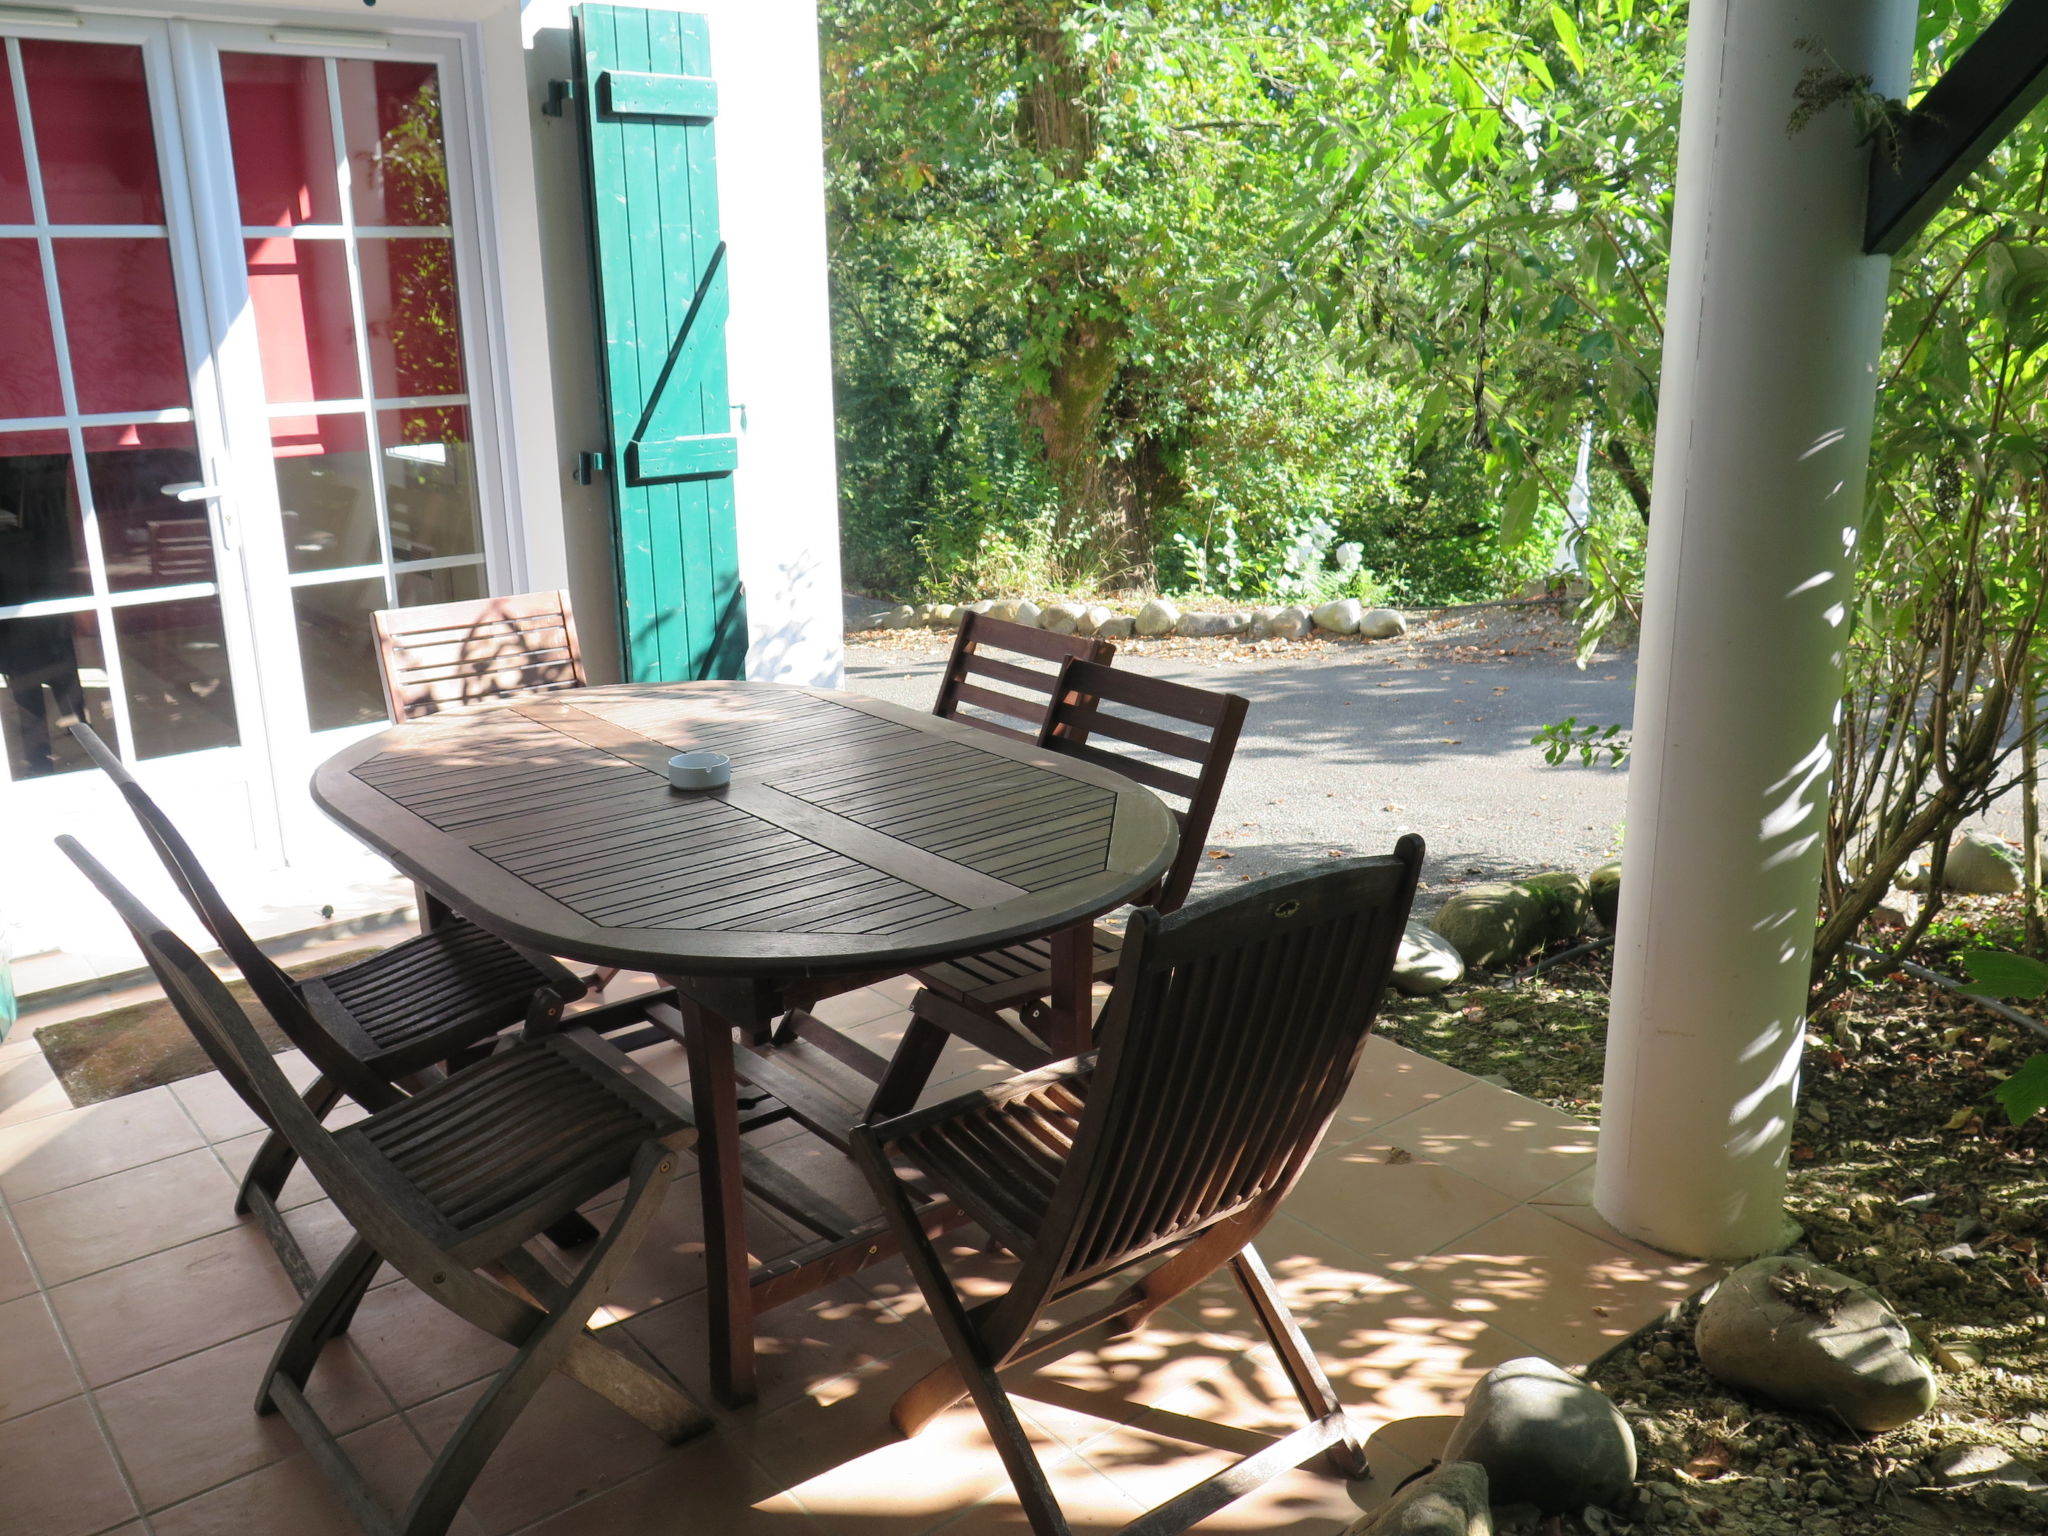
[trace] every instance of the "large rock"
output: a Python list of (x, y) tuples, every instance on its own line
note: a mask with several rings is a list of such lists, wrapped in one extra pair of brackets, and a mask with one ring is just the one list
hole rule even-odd
[(1400, 1489), (1383, 1507), (1349, 1526), (1343, 1536), (1492, 1536), (1493, 1529), (1486, 1469), (1471, 1461), (1446, 1461)]
[(1038, 605), (1028, 600), (1019, 600), (1016, 605), (1014, 616), (1015, 622), (1026, 627), (1036, 627), (1042, 611)]
[(1358, 632), (1369, 639), (1389, 639), (1405, 634), (1408, 627), (1405, 616), (1395, 610), (1384, 608), (1377, 608), (1366, 611), (1361, 617)]
[(1431, 919), (1435, 930), (1455, 947), (1467, 968), (1486, 968), (1513, 961), (1548, 944), (1574, 938), (1583, 932), (1592, 911), (1587, 881), (1568, 871), (1549, 871), (1507, 882), (1491, 882), (1470, 886), (1452, 896)]
[(1025, 605), (1024, 600), (1015, 598), (1002, 598), (991, 601), (983, 612), (990, 618), (1007, 622), (1018, 622), (1019, 609)]
[(1084, 637), (1096, 635), (1100, 630), (1102, 625), (1116, 616), (1114, 610), (1104, 605), (1089, 605), (1083, 609), (1081, 616), (1076, 625), (1075, 633)]
[(1488, 882), (1465, 887), (1445, 902), (1430, 919), (1434, 930), (1454, 947), (1467, 967), (1483, 968), (1517, 960), (1543, 943), (1547, 910), (1542, 900), (1516, 882)]
[(879, 620), (878, 628), (897, 630), (915, 627), (922, 622), (916, 609), (908, 605), (897, 605)]
[(1584, 932), (1593, 913), (1588, 882), (1574, 873), (1563, 871), (1546, 871), (1513, 882), (1536, 897), (1544, 906), (1544, 919), (1538, 940), (1543, 943), (1560, 942), (1577, 938)]
[(1317, 628), (1337, 634), (1352, 634), (1357, 632), (1364, 613), (1362, 605), (1355, 599), (1340, 599), (1320, 605), (1312, 611), (1312, 620)]
[(1174, 604), (1162, 598), (1154, 598), (1146, 602), (1135, 617), (1135, 632), (1140, 636), (1159, 637), (1172, 634), (1182, 619), (1181, 610)]
[(945, 603), (930, 604), (925, 616), (925, 624), (931, 629), (949, 631), (957, 628), (962, 609), (956, 605)]
[(1435, 995), (1462, 980), (1465, 970), (1459, 951), (1422, 919), (1412, 918), (1407, 923), (1391, 976), (1394, 986), (1406, 996)]
[(1793, 1408), (1829, 1412), (1859, 1431), (1878, 1433), (1925, 1414), (1937, 1395), (1934, 1373), (1914, 1351), (1908, 1330), (1881, 1296), (1850, 1277), (1800, 1258), (1781, 1255), (1758, 1260), (1726, 1277), (1702, 1307), (1695, 1332), (1696, 1349), (1705, 1368), (1723, 1382)]
[(1586, 878), (1588, 897), (1593, 915), (1609, 932), (1617, 927), (1622, 863), (1617, 859), (1594, 870)]
[(1308, 609), (1300, 606), (1287, 606), (1272, 612), (1265, 621), (1263, 631), (1267, 637), (1294, 640), (1304, 639), (1309, 636), (1312, 626), (1312, 618)]
[(1185, 636), (1202, 638), (1233, 635), (1245, 632), (1251, 625), (1250, 615), (1242, 612), (1196, 612), (1183, 614), (1175, 633)]
[(1113, 615), (1097, 623), (1094, 633), (1098, 637), (1112, 640), (1127, 639), (1136, 634), (1136, 621), (1131, 615)]
[(1047, 632), (1060, 635), (1076, 634), (1088, 611), (1084, 605), (1055, 601), (1047, 604), (1038, 612), (1037, 623), (1039, 628)]
[(2024, 881), (2020, 856), (2000, 838), (1980, 830), (1962, 833), (1951, 845), (1944, 868), (1943, 883), (1946, 888), (1959, 893), (1987, 895), (2004, 894), (2020, 890)]
[(1442, 1453), (1445, 1462), (1470, 1461), (1484, 1467), (1494, 1505), (1529, 1503), (1550, 1514), (1580, 1510), (1589, 1505), (1616, 1508), (1630, 1497), (1637, 1467), (1635, 1444), (1628, 1424), (1606, 1396), (1543, 1359), (1528, 1356), (1496, 1367), (1478, 1382)]

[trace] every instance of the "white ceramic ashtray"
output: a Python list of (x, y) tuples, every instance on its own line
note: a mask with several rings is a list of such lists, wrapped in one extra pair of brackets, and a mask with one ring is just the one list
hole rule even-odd
[(704, 790), (729, 784), (731, 776), (730, 758), (716, 752), (700, 751), (681, 753), (671, 757), (667, 765), (668, 777), (672, 788), (684, 790)]

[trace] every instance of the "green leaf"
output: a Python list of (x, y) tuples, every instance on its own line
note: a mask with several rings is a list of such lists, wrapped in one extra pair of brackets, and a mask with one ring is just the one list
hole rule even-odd
[(1521, 543), (1529, 536), (1534, 524), (1539, 495), (1539, 484), (1533, 475), (1524, 477), (1509, 489), (1503, 501), (1501, 532), (1502, 543), (1511, 546)]
[(2048, 964), (2025, 956), (1997, 950), (1967, 951), (1961, 958), (1972, 984), (1963, 990), (1972, 995), (1995, 998), (2030, 1000), (2048, 993)]
[(2048, 1052), (2034, 1054), (2016, 1071), (1997, 1086), (1993, 1094), (2005, 1109), (2012, 1125), (2021, 1125), (2048, 1106)]
[(1559, 43), (1579, 74), (1584, 75), (1587, 70), (1586, 60), (1575, 20), (1561, 5), (1551, 4), (1549, 13), (1557, 31)]

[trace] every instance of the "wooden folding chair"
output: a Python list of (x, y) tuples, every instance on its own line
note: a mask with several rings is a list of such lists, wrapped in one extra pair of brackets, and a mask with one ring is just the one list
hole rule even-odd
[[(584, 1326), (640, 1243), (674, 1175), (677, 1153), (695, 1140), (686, 1109), (671, 1090), (584, 1029), (530, 1036), (475, 1067), (332, 1134), (291, 1085), (232, 996), (191, 950), (68, 836), (58, 844), (116, 908), (183, 1020), (236, 1091), (298, 1154), (357, 1234), (308, 1295), (274, 1351), (256, 1398), (257, 1413), (282, 1412), (365, 1530), (376, 1536), (436, 1536), (448, 1528), (475, 1478), (533, 1395), (557, 1369), (606, 1396), (674, 1444), (711, 1426), (709, 1418), (670, 1384), (603, 1346)], [(380, 1264), (385, 1262), (455, 1314), (516, 1349), (467, 1413), (399, 1517), (388, 1513), (339, 1441), (307, 1400), (306, 1383), (324, 1344), (345, 1329)], [(621, 1180), (627, 1186), (618, 1211), (574, 1273), (562, 1274), (529, 1242)]]
[[(393, 723), (405, 723), (451, 709), (588, 686), (569, 593), (560, 589), (373, 612), (379, 674), (388, 712)], [(436, 895), (419, 887), (419, 909), (423, 930), (439, 926), (450, 914)], [(619, 973), (616, 967), (597, 967), (589, 978), (595, 990), (603, 991)]]
[[(1328, 1380), (1250, 1244), (1300, 1176), (1350, 1081), (1391, 970), (1423, 857), (1422, 839), (1408, 835), (1389, 857), (1349, 859), (1308, 873), (1275, 877), (1165, 917), (1149, 907), (1133, 915), (1096, 1053), (855, 1131), (854, 1146), (945, 1340), (951, 1361), (909, 1388), (893, 1410), (897, 1427), (909, 1435), (964, 1395), (974, 1399), (1037, 1536), (1064, 1536), (1069, 1529), (996, 1373), (1053, 1351), (1095, 1328), (1123, 1333), (1227, 1263), (1260, 1321), (1311, 1422), (1124, 1527), (1153, 1536), (1184, 1529), (1274, 1476), (1321, 1452), (1346, 1476), (1366, 1475), (1365, 1453)], [(947, 1277), (892, 1159), (909, 1163), (1021, 1261), (1005, 1294), (971, 1304)], [(1047, 1314), (1086, 1288), (1145, 1266), (1108, 1304), (1062, 1322)]]
[[(324, 1117), (344, 1094), (371, 1110), (394, 1103), (438, 1065), (457, 1066), (511, 1025), (545, 1028), (559, 1020), (566, 1004), (584, 995), (584, 985), (555, 960), (526, 954), (467, 921), (456, 917), (415, 938), (323, 975), (295, 980), (265, 954), (225, 902), (181, 833), (107, 745), (88, 726), (76, 724), (71, 732), (118, 789), (179, 890), (282, 1031), (312, 1062), (318, 1074), (302, 1096), (315, 1117)], [(272, 1131), (252, 1160), (237, 1195), (236, 1212), (256, 1214), (302, 1294), (314, 1283), (311, 1266), (277, 1211), (275, 1201), (296, 1160), (289, 1140)], [(572, 1223), (559, 1234), (568, 1241), (588, 1234)]]
[[(1040, 731), (1041, 747), (1110, 768), (1173, 800), (1181, 832), (1176, 857), (1157, 887), (1137, 899), (1165, 913), (1179, 909), (1192, 885), (1248, 706), (1245, 699), (1078, 660), (1064, 662)], [(1087, 1046), (1091, 983), (1115, 973), (1121, 940), (1108, 928), (1085, 924), (1073, 930), (915, 970), (926, 993), (870, 1109), (873, 1114), (897, 1113), (915, 1103), (950, 1032), (1016, 1066), (1028, 1069), (1075, 1054)]]
[(1104, 639), (1051, 633), (969, 611), (963, 613), (934, 706), (933, 714), (1026, 742), (1037, 740), (1057, 691), (1059, 667), (1070, 659), (1109, 665), (1117, 651), (1113, 643)]
[[(1068, 661), (1085, 660), (1108, 666), (1117, 652), (1113, 642), (1093, 637), (1058, 635), (964, 610), (934, 704), (933, 714), (1016, 740), (1035, 742), (1045, 732), (1051, 707), (1059, 691), (1060, 669)], [(825, 998), (873, 984), (895, 973), (877, 973), (799, 980), (783, 990), (788, 1009), (775, 1034), (780, 1043), (803, 1036), (831, 1050), (836, 1045), (830, 1029), (807, 1011)]]
[(553, 590), (373, 612), (380, 676), (392, 721), (403, 723), (450, 709), (588, 685), (568, 592)]

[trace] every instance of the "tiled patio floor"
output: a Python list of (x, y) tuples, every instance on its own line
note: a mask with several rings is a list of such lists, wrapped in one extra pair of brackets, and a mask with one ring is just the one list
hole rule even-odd
[[(230, 1215), (233, 1181), (255, 1146), (255, 1121), (212, 1076), (74, 1111), (31, 1040), (17, 1036), (0, 1058), (0, 1536), (244, 1533), (314, 1536), (355, 1530), (288, 1429), (249, 1411), (260, 1366), (296, 1299), (258, 1231)], [(1205, 1531), (1334, 1533), (1434, 1454), (1473, 1380), (1496, 1362), (1533, 1352), (1566, 1364), (1588, 1362), (1711, 1278), (1709, 1269), (1636, 1246), (1608, 1230), (1589, 1206), (1593, 1130), (1557, 1112), (1376, 1039), (1325, 1147), (1259, 1246), (1369, 1439), (1376, 1475), (1357, 1484), (1298, 1470), (1210, 1519)], [(459, 1531), (567, 1536), (682, 1532), (962, 1536), (1023, 1529), (1008, 1483), (972, 1409), (951, 1411), (913, 1442), (895, 1438), (886, 1415), (895, 1394), (942, 1355), (905, 1268), (892, 1261), (760, 1319), (761, 1399), (702, 1439), (672, 1450), (603, 1400), (557, 1376), (474, 1487)], [(1229, 1283), (1212, 1280), (1136, 1335), (1077, 1352), (1012, 1384), (1076, 1530), (1113, 1528), (1297, 1420), (1291, 1398)], [(313, 1376), (313, 1396), (393, 1503), (400, 1502), (505, 1350), (396, 1281), (377, 1288)], [(611, 1332), (654, 1356), (706, 1402), (695, 1178), (684, 1178), (610, 1307)], [(842, 997), (821, 1011), (883, 1052), (894, 1043), (907, 993), (894, 985)], [(858, 1209), (873, 1207), (852, 1169), (793, 1127), (768, 1150)], [(322, 1259), (343, 1236), (336, 1212), (301, 1175), (291, 1220)], [(955, 1091), (996, 1068), (956, 1042), (933, 1092)], [(791, 1230), (760, 1208), (749, 1212), (757, 1257), (795, 1245)], [(1004, 1267), (968, 1235), (951, 1244), (997, 1285)], [(681, 1079), (681, 1051), (663, 1046), (640, 1057), (666, 1078)]]

